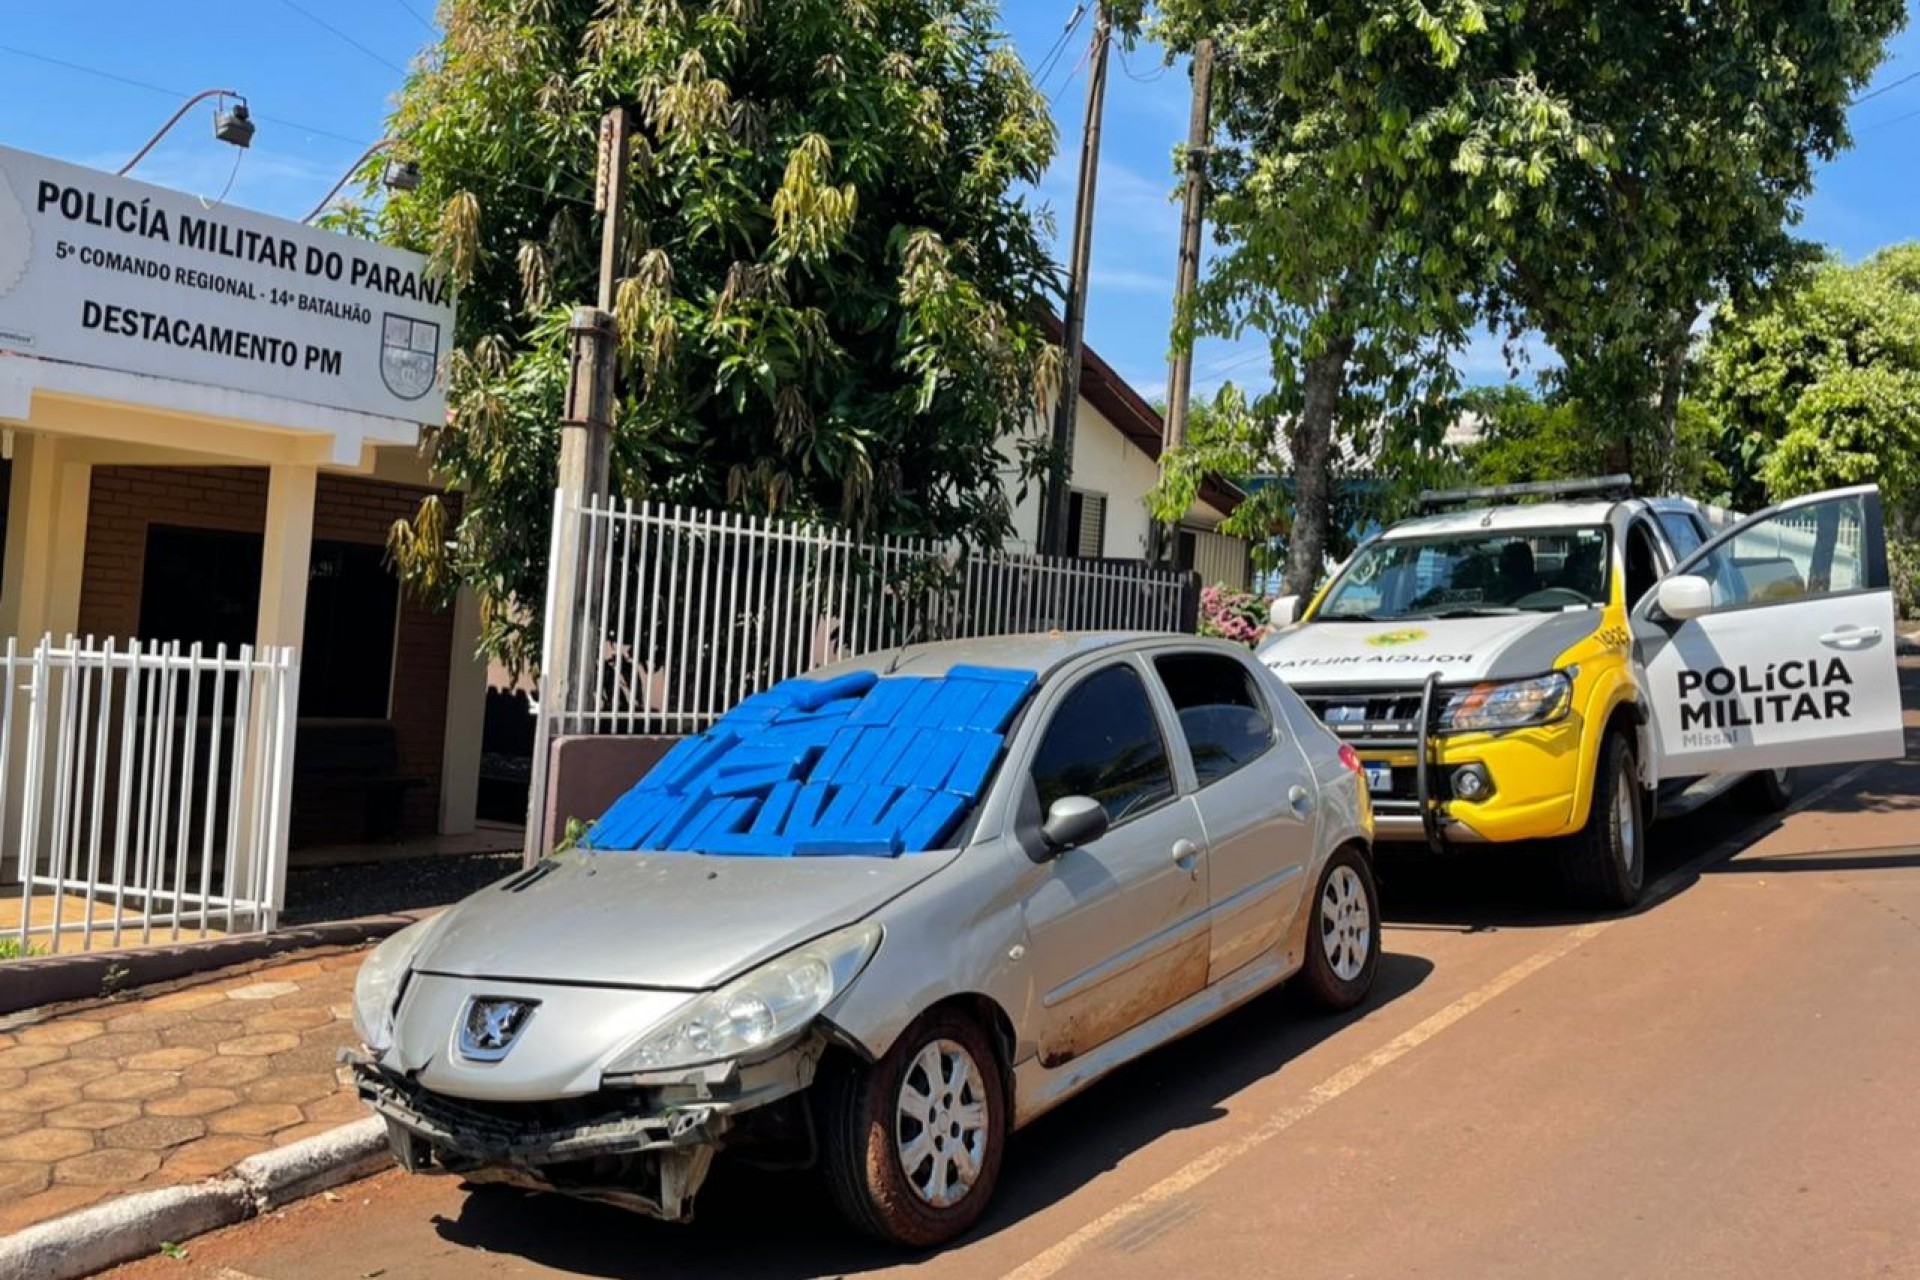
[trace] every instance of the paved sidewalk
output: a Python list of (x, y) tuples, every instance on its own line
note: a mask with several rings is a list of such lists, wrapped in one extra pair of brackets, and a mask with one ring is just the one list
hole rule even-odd
[(236, 976), (196, 982), (161, 995), (104, 1001), (0, 1019), (0, 1236), (118, 1195), (217, 1176), (247, 1156), (331, 1129), (366, 1113), (342, 1079), (336, 1053), (357, 1040), (351, 1026), (351, 984), (365, 949), (294, 955)]

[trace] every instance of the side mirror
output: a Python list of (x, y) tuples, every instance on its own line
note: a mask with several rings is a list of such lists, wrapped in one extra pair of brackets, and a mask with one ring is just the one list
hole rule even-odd
[(1270, 607), (1269, 617), (1270, 623), (1276, 629), (1290, 626), (1297, 620), (1301, 610), (1301, 598), (1296, 595), (1287, 595), (1275, 599)]
[(1042, 835), (1049, 847), (1057, 851), (1069, 849), (1090, 843), (1106, 833), (1110, 824), (1109, 816), (1101, 803), (1087, 796), (1065, 796), (1055, 801), (1050, 808), (1042, 828)]
[(1657, 588), (1656, 603), (1659, 611), (1668, 618), (1683, 622), (1710, 613), (1713, 606), (1712, 586), (1706, 579), (1691, 575), (1682, 575), (1662, 580)]

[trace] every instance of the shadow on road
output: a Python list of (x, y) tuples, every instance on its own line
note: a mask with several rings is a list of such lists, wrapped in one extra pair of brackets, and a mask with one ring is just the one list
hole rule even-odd
[[(698, 1221), (676, 1228), (612, 1208), (493, 1186), (473, 1188), (458, 1217), (435, 1220), (437, 1234), (454, 1245), (514, 1256), (567, 1273), (605, 1277), (727, 1276), (791, 1280), (900, 1264), (915, 1256), (861, 1240), (841, 1224), (815, 1174), (774, 1174), (728, 1166), (722, 1161), (700, 1199)], [(1382, 956), (1375, 995), (1362, 1009), (1340, 1017), (1311, 1017), (1287, 989), (1265, 995), (1228, 1017), (1115, 1073), (1013, 1137), (995, 1204), (975, 1237), (990, 1236), (1038, 1213), (1169, 1132), (1205, 1126), (1226, 1117), (1225, 1101), (1378, 1008), (1415, 990), (1433, 970), (1426, 959), (1389, 953)]]

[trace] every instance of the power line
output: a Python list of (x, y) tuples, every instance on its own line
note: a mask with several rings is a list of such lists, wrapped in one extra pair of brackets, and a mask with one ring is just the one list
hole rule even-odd
[(1155, 83), (1167, 74), (1169, 66), (1165, 63), (1160, 64), (1152, 74), (1144, 75), (1135, 72), (1131, 67), (1129, 52), (1122, 47), (1121, 60), (1124, 73), (1130, 78), (1140, 83), (1147, 84)]
[(1920, 110), (1912, 110), (1890, 118), (1875, 122), (1867, 127), (1859, 130), (1857, 136), (1864, 136), (1885, 127), (1912, 119), (1920, 115)]
[(1915, 71), (1899, 78), (1871, 91), (1852, 99), (1848, 106), (1853, 106), (1872, 99), (1910, 82), (1920, 78), (1920, 71)]
[(395, 0), (404, 9), (418, 22), (429, 31), (437, 33), (437, 29), (434, 24), (405, 0)]
[(402, 75), (406, 74), (405, 69), (291, 0), (279, 0), (282, 5), (320, 27), (373, 60)]
[(1077, 3), (1067, 22), (1063, 24), (1060, 34), (1038, 64), (1032, 76), (1033, 81), (1037, 87), (1043, 85), (1046, 78), (1056, 66), (1059, 57), (1075, 29), (1085, 14), (1085, 3)]
[[(181, 91), (96, 68), (0, 43), (0, 52), (167, 97), (180, 99), (190, 96)], [(257, 120), (360, 147), (368, 145), (367, 140), (354, 138), (315, 126), (256, 112)]]

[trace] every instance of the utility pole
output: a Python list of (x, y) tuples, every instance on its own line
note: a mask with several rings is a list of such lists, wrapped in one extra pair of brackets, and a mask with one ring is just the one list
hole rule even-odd
[[(602, 118), (594, 206), (604, 217), (596, 305), (576, 307), (569, 322), (570, 361), (561, 434), (557, 487), (566, 496), (565, 511), (577, 512), (590, 500), (604, 501), (609, 495), (611, 439), (616, 378), (617, 332), (613, 311), (623, 252), (629, 171), (630, 120), (625, 107), (615, 107)], [(571, 707), (571, 691), (579, 678), (580, 644), (592, 616), (592, 578), (581, 552), (581, 521), (561, 516), (552, 536), (541, 709), (528, 826), (528, 858), (544, 856), (549, 739), (554, 723)]]
[(1063, 321), (1063, 378), (1052, 433), (1053, 460), (1042, 502), (1040, 550), (1045, 554), (1066, 555), (1069, 547), (1068, 489), (1084, 344), (1084, 323), (1098, 161), (1111, 36), (1110, 16), (1104, 3), (1096, 3), (1089, 85), (1069, 266), (1068, 288)]
[[(1182, 225), (1173, 309), (1177, 325), (1190, 303), (1197, 286), (1206, 197), (1206, 167), (1211, 143), (1210, 106), (1215, 47), (1211, 36), (1196, 42), (1191, 67), (1193, 93), (1185, 165)], [(1184, 443), (1190, 396), (1192, 352), (1190, 340), (1175, 343), (1170, 366), (1161, 463), (1163, 478), (1169, 454)], [(1155, 527), (1158, 544), (1155, 560), (1165, 559), (1177, 544), (1173, 538), (1178, 523)]]

